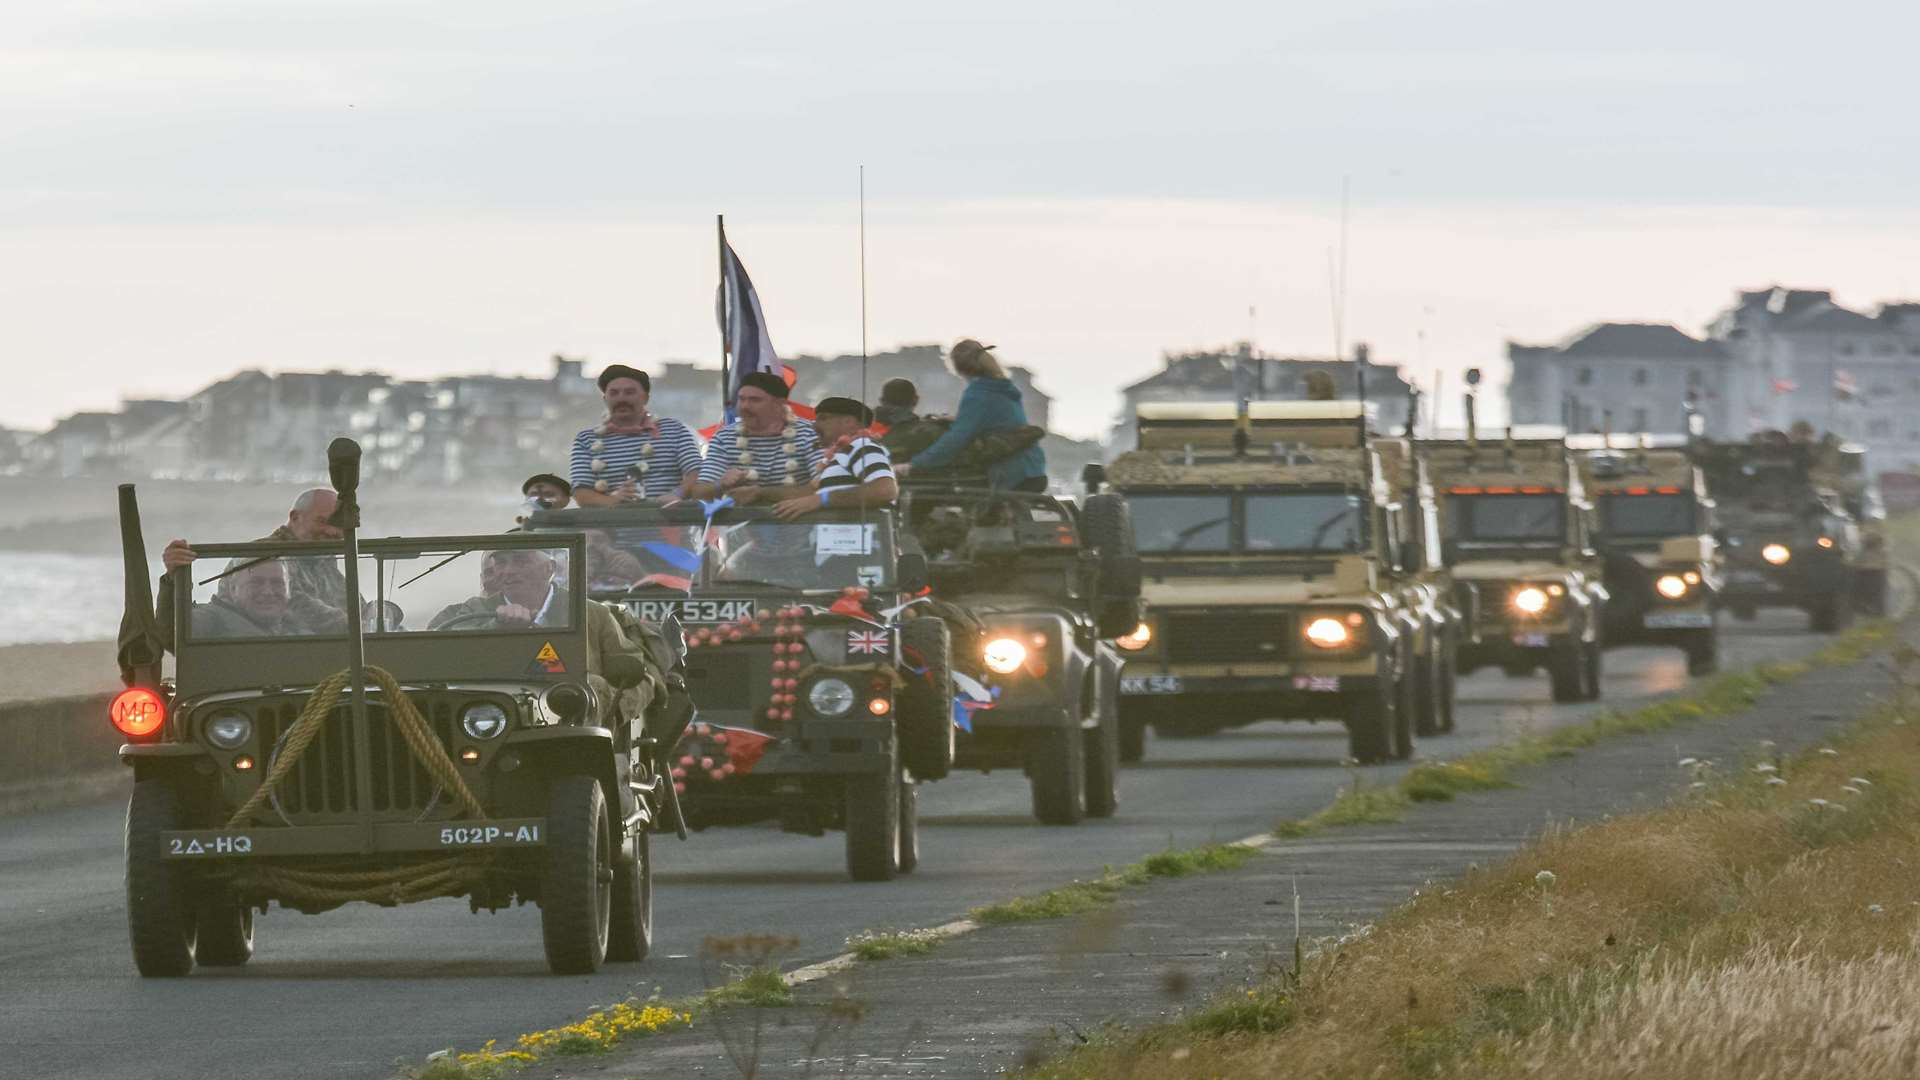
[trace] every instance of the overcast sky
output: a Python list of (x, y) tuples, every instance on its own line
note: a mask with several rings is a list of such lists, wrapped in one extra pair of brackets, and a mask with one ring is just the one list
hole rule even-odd
[(1152, 371), (1161, 350), (1254, 339), (1271, 352), (1327, 351), (1333, 336), (1327, 265), (1343, 175), (1353, 188), (1346, 337), (1425, 370), (1501, 365), (1503, 339), (1552, 340), (1599, 318), (1669, 320), (1695, 330), (1741, 286), (1819, 285), (1860, 306), (1920, 290), (1914, 57), (1920, 21), (1912, 4), (1757, 5), (1454, 3), (972, 3), (939, 8), (895, 3), (465, 3), (82, 0), (9, 9), (0, 48), (0, 361), (8, 375), (0, 423), (31, 427), (130, 395), (182, 395), (240, 367), (539, 372), (555, 350), (607, 361), (714, 360), (712, 216), (725, 211), (782, 351), (845, 352), (859, 347), (855, 169), (868, 167), (870, 336), (876, 347), (976, 334), (1039, 372), (1071, 430), (1094, 431), (1115, 407), (1111, 388)]

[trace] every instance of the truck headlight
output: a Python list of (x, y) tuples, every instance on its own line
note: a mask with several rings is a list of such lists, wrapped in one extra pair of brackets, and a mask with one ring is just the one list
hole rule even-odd
[(1538, 615), (1547, 608), (1549, 601), (1548, 593), (1539, 587), (1529, 585), (1516, 590), (1511, 597), (1511, 605), (1521, 613), (1529, 615)]
[(1115, 644), (1122, 649), (1129, 651), (1138, 651), (1147, 647), (1152, 641), (1152, 631), (1150, 625), (1142, 620), (1132, 632), (1115, 639)]
[(504, 733), (508, 725), (508, 716), (500, 705), (490, 702), (478, 702), (466, 706), (461, 713), (462, 727), (469, 736), (475, 739), (485, 740), (495, 738)]
[(1688, 584), (1681, 576), (1669, 574), (1658, 578), (1655, 585), (1656, 591), (1662, 596), (1668, 599), (1677, 600), (1684, 596), (1688, 590)]
[(1027, 660), (1027, 648), (1018, 641), (1011, 638), (1002, 637), (989, 641), (983, 649), (983, 662), (993, 672), (999, 674), (1010, 674), (1020, 669)]
[(1329, 616), (1320, 616), (1309, 621), (1303, 634), (1310, 643), (1324, 649), (1342, 648), (1350, 644), (1352, 636), (1348, 628), (1340, 619)]
[(815, 681), (808, 690), (808, 704), (816, 714), (826, 718), (839, 717), (850, 711), (855, 699), (855, 693), (848, 683), (838, 678), (824, 677)]
[(253, 723), (249, 717), (239, 711), (223, 711), (213, 715), (207, 722), (204, 729), (206, 739), (216, 747), (225, 750), (235, 750), (246, 744), (253, 734)]
[(1776, 543), (1771, 543), (1764, 546), (1761, 553), (1762, 557), (1767, 563), (1778, 566), (1786, 564), (1790, 560), (1792, 555), (1791, 551), (1787, 546)]

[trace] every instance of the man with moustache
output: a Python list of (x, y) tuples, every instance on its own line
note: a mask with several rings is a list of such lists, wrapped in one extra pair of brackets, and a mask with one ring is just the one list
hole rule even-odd
[(737, 505), (750, 505), (758, 501), (775, 502), (808, 492), (823, 459), (813, 424), (793, 416), (788, 407), (789, 388), (782, 378), (766, 372), (754, 372), (744, 377), (735, 399), (738, 420), (720, 429), (711, 441), (697, 480), (690, 488), (693, 497), (706, 500), (729, 494)]
[(701, 466), (700, 450), (693, 434), (681, 421), (651, 415), (648, 409), (651, 383), (646, 371), (615, 363), (602, 371), (597, 380), (607, 411), (602, 424), (577, 433), (571, 451), (570, 472), (574, 502), (583, 507), (617, 506), (643, 499), (684, 499)]

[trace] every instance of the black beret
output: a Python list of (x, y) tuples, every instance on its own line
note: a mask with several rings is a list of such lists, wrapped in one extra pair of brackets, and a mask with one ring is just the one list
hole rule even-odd
[(646, 372), (623, 364), (610, 364), (597, 377), (597, 386), (603, 393), (613, 380), (621, 378), (636, 380), (645, 392), (651, 393), (650, 378)]
[(849, 417), (856, 420), (863, 426), (870, 424), (873, 418), (873, 411), (857, 399), (845, 397), (829, 397), (821, 400), (814, 406), (816, 416), (836, 415)]
[(539, 473), (530, 477), (523, 483), (522, 490), (523, 495), (529, 494), (529, 490), (534, 484), (543, 482), (551, 484), (560, 488), (564, 491), (571, 491), (572, 485), (567, 481), (556, 475), (548, 473)]
[(754, 387), (780, 399), (787, 399), (790, 394), (790, 388), (782, 377), (763, 371), (755, 371), (741, 378), (741, 388)]

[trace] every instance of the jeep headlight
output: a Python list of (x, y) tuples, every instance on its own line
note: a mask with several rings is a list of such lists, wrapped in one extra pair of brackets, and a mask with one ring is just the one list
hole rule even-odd
[(1792, 557), (1791, 550), (1785, 545), (1777, 543), (1769, 543), (1763, 547), (1761, 553), (1762, 557), (1767, 563), (1777, 566), (1786, 564)]
[(1662, 596), (1671, 600), (1677, 600), (1684, 596), (1688, 590), (1688, 583), (1679, 575), (1668, 574), (1658, 578), (1655, 584), (1656, 591)]
[(235, 750), (246, 744), (253, 735), (253, 721), (240, 711), (228, 710), (214, 713), (205, 724), (204, 733), (209, 743), (222, 750)]
[(1549, 602), (1548, 592), (1537, 586), (1528, 585), (1520, 588), (1512, 594), (1511, 603), (1516, 610), (1527, 615), (1537, 615), (1545, 611)]
[(1153, 636), (1151, 627), (1147, 622), (1141, 621), (1132, 632), (1115, 639), (1115, 644), (1122, 649), (1129, 651), (1138, 651), (1146, 648), (1151, 642)]
[(462, 727), (471, 738), (483, 740), (496, 738), (504, 732), (508, 725), (508, 716), (500, 705), (490, 702), (478, 702), (466, 706), (461, 713)]
[(1018, 641), (1011, 638), (1003, 637), (990, 640), (983, 649), (983, 661), (992, 672), (1003, 675), (1015, 672), (1023, 666), (1027, 658), (1027, 648)]
[(808, 690), (808, 704), (817, 715), (828, 718), (839, 717), (850, 711), (855, 700), (855, 693), (851, 686), (841, 678), (823, 677), (814, 682)]
[(1305, 627), (1304, 636), (1309, 643), (1324, 649), (1344, 648), (1351, 643), (1352, 636), (1347, 626), (1338, 618), (1331, 616), (1320, 616), (1310, 620)]

